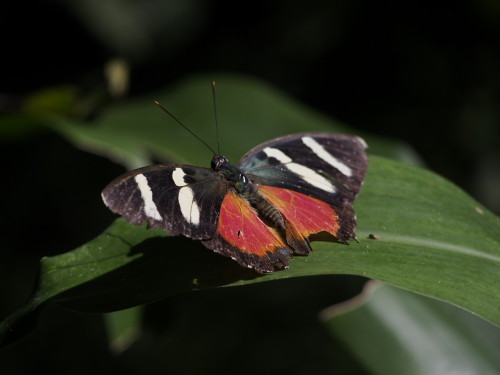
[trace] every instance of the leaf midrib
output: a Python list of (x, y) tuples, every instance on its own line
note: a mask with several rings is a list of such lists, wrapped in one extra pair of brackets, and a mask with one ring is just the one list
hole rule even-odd
[[(420, 237), (397, 235), (399, 234), (384, 232), (378, 232), (383, 239), (376, 240), (393, 244), (400, 244), (405, 245), (418, 246), (452, 252), (472, 256), (483, 259), (496, 262), (500, 264), (500, 257), (471, 247), (467, 247), (449, 243), (449, 242), (427, 239)], [(364, 231), (366, 235), (363, 232), (363, 236), (368, 236), (369, 233), (375, 233), (368, 231)]]

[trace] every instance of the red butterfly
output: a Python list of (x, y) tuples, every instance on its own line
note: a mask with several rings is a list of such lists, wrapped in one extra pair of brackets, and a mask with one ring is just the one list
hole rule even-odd
[(313, 132), (285, 136), (268, 141), (254, 148), (243, 157), (237, 166), (230, 164), (226, 157), (218, 155), (213, 157), (210, 168), (176, 164), (153, 165), (131, 171), (117, 178), (104, 189), (102, 196), (105, 203), (111, 210), (137, 226), (146, 221), (151, 227), (164, 229), (172, 235), (182, 235), (201, 241), (206, 247), (235, 260), (242, 265), (260, 272), (270, 272), (288, 267), (290, 257), (294, 252), (306, 256), (312, 251), (308, 239), (311, 234), (327, 232), (343, 243), (355, 236), (356, 219), (352, 205), (363, 181), (368, 161), (365, 151), (366, 143), (361, 138), (342, 134)]

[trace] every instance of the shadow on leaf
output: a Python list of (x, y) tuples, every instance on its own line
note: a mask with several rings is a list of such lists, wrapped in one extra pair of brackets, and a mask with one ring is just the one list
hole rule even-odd
[(69, 290), (56, 297), (55, 301), (63, 307), (80, 312), (100, 313), (118, 310), (156, 301), (177, 293), (215, 287), (229, 284), (242, 280), (251, 280), (260, 276), (257, 272), (242, 267), (230, 259), (214, 253), (204, 247), (198, 242), (181, 237), (174, 237), (162, 238), (156, 237), (147, 240), (131, 248), (129, 256), (141, 255), (139, 258), (115, 270)]

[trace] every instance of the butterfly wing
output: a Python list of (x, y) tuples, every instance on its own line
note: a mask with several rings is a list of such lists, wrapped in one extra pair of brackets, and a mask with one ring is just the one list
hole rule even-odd
[[(366, 172), (368, 160), (365, 152), (366, 144), (361, 138), (343, 134), (313, 132), (280, 137), (264, 143), (249, 151), (240, 161), (240, 167), (251, 181), (259, 185), (261, 194), (280, 210), (287, 219), (291, 223), (306, 237), (311, 234), (321, 232), (320, 228), (332, 234), (339, 240), (343, 242), (355, 236), (356, 221), (352, 204), (360, 188)], [(325, 221), (325, 212), (327, 217), (334, 215), (332, 219)]]
[(111, 210), (136, 226), (147, 222), (150, 227), (164, 229), (172, 235), (184, 235), (193, 239), (200, 239), (206, 247), (235, 260), (243, 266), (262, 272), (268, 272), (284, 268), (288, 265), (291, 252), (275, 229), (268, 227), (259, 217), (253, 208), (231, 188), (221, 174), (209, 169), (184, 165), (155, 165), (130, 171), (111, 182), (102, 192), (103, 201)]
[(228, 189), (228, 185), (222, 176), (210, 169), (185, 165), (171, 164), (167, 165), (155, 165), (134, 170), (119, 177), (112, 182), (103, 190), (102, 195), (105, 204), (114, 212), (122, 216), (128, 221), (135, 225), (140, 225), (145, 222), (151, 227), (164, 229), (172, 235), (182, 235), (195, 239), (207, 239), (213, 237), (216, 231), (220, 207)]
[(268, 226), (246, 200), (240, 196), (233, 190), (229, 190), (224, 199), (221, 208), (216, 236), (209, 240), (202, 241), (205, 246), (221, 254), (229, 257), (246, 267), (254, 269), (259, 272), (270, 272), (287, 267), (292, 251), (275, 228)]

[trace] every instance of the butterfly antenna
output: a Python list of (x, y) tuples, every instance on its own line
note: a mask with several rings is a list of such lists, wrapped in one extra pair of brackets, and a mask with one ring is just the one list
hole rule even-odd
[(213, 148), (209, 146), (206, 142), (197, 135), (185, 125), (176, 117), (160, 103), (158, 101), (154, 101), (154, 103), (170, 116), (172, 118), (180, 125), (204, 145), (215, 155), (217, 154), (213, 149)]
[(218, 151), (217, 155), (220, 155), (220, 147), (219, 128), (216, 100), (216, 83), (214, 79), (212, 82), (212, 90), (213, 104), (215, 121), (216, 133), (217, 147), (217, 151)]

